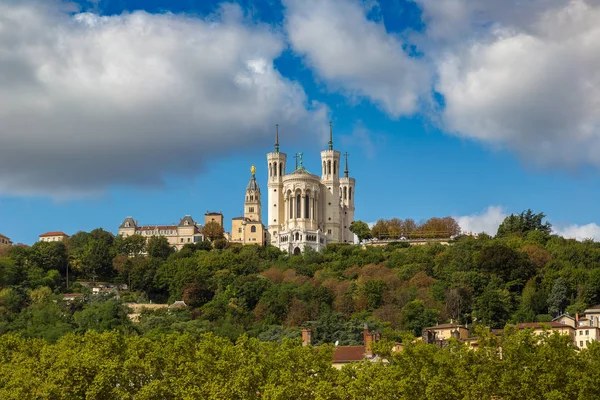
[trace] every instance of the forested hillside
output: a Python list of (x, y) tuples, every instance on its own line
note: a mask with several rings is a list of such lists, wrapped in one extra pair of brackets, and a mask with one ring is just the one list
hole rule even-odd
[[(531, 227), (519, 223), (519, 216), (510, 216), (495, 239), (487, 235), (459, 238), (447, 246), (437, 244), (411, 246), (404, 242), (391, 243), (385, 246), (331, 245), (322, 253), (310, 252), (297, 256), (289, 256), (272, 247), (211, 245), (207, 242), (187, 246), (175, 254), (163, 238), (152, 238), (147, 245), (142, 237), (134, 236), (123, 239), (101, 229), (75, 234), (67, 243), (37, 243), (30, 247), (20, 246), (4, 249), (0, 257), (0, 333), (19, 333), (25, 337), (44, 338), (52, 342), (69, 332), (118, 330), (128, 335), (160, 336), (165, 333), (188, 332), (194, 335), (210, 332), (233, 340), (244, 334), (264, 340), (280, 341), (286, 337), (299, 337), (299, 326), (311, 324), (315, 333), (315, 343), (361, 344), (363, 322), (389, 340), (400, 340), (404, 330), (418, 336), (425, 327), (452, 320), (474, 327), (480, 325), (495, 328), (522, 321), (546, 321), (565, 311), (572, 315), (600, 302), (600, 244), (590, 241), (579, 242), (550, 235), (541, 220), (531, 219)], [(136, 325), (128, 320), (123, 302), (171, 302), (183, 299), (189, 307), (184, 310), (145, 312)], [(126, 283), (129, 290), (119, 292), (119, 297), (94, 295), (76, 283), (77, 279)], [(63, 302), (61, 292), (85, 292), (84, 301)], [(67, 267), (71, 286), (66, 288)], [(529, 217), (522, 213), (522, 223)]]

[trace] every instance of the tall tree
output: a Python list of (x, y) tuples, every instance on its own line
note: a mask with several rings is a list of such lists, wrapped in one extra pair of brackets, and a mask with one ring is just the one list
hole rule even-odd
[(359, 220), (360, 221), (355, 221), (351, 222), (349, 229), (350, 231), (358, 237), (360, 243), (361, 242), (369, 239), (373, 236), (371, 234), (371, 230), (368, 225), (368, 224), (364, 222)]
[(564, 313), (565, 309), (568, 304), (568, 288), (563, 278), (558, 278), (555, 282), (548, 298), (548, 310), (551, 315), (557, 316)]
[(545, 215), (544, 212), (536, 214), (530, 209), (529, 209), (518, 214), (512, 214), (504, 219), (504, 220), (500, 225), (497, 232), (497, 236), (500, 237), (516, 233), (520, 234), (524, 234), (531, 231), (540, 231), (550, 235), (552, 226), (549, 222), (544, 222)]
[(212, 221), (210, 222), (209, 222), (203, 227), (202, 232), (204, 236), (212, 241), (223, 237), (224, 233), (224, 230), (222, 226), (216, 222)]
[(146, 245), (148, 256), (152, 257), (166, 260), (174, 251), (174, 250), (169, 243), (167, 238), (163, 236), (153, 236), (148, 240), (147, 247)]

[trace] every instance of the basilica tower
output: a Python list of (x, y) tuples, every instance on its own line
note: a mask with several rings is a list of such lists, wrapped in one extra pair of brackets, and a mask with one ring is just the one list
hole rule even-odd
[(327, 237), (328, 241), (337, 242), (343, 241), (341, 227), (343, 223), (341, 220), (342, 214), (339, 209), (341, 204), (339, 171), (340, 163), (340, 152), (333, 149), (333, 143), (332, 124), (330, 121), (330, 136), (328, 144), (328, 149), (321, 152), (322, 170), (321, 182), (324, 186), (324, 193), (322, 197), (322, 214), (324, 217), (322, 231)]
[(267, 224), (268, 230), (271, 234), (271, 242), (276, 245), (277, 239), (277, 234), (280, 230), (285, 218), (283, 196), (283, 178), (286, 173), (286, 154), (279, 151), (278, 125), (276, 125), (276, 136), (274, 150), (275, 151), (267, 154), (268, 172), (268, 196), (267, 213), (268, 217)]
[(244, 207), (244, 218), (250, 221), (261, 221), (261, 201), (260, 197), (261, 195), (259, 186), (256, 180), (255, 174), (256, 170), (254, 164), (251, 168), (251, 173), (252, 175), (247, 187), (246, 191), (246, 195)]
[(350, 225), (354, 220), (354, 214), (355, 210), (354, 203), (355, 179), (350, 177), (349, 178), (348, 159), (349, 154), (347, 152), (344, 154), (345, 158), (345, 166), (344, 175), (340, 180), (340, 189), (342, 208), (341, 207), (342, 235), (340, 241), (353, 243), (354, 239), (354, 235), (350, 230)]

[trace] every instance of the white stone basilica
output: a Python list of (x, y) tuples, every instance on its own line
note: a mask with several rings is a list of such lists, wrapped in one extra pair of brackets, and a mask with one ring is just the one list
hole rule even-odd
[(309, 247), (318, 250), (333, 242), (354, 242), (354, 234), (348, 229), (354, 220), (355, 179), (348, 176), (348, 154), (346, 153), (344, 176), (340, 178), (340, 152), (333, 149), (332, 127), (330, 123), (330, 138), (327, 150), (321, 152), (322, 165), (321, 177), (310, 173), (304, 168), (301, 153), (296, 158), (296, 168), (292, 173), (286, 173), (287, 155), (279, 151), (279, 139), (277, 130), (276, 136), (275, 151), (267, 154), (268, 170), (268, 230), (271, 244), (291, 254), (297, 254)]

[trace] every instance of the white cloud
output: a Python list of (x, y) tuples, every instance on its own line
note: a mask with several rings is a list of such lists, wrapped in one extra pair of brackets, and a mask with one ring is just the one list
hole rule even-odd
[(478, 213), (466, 216), (459, 216), (454, 218), (460, 226), (463, 233), (472, 233), (476, 234), (484, 232), (493, 236), (496, 234), (498, 227), (508, 215), (502, 206), (490, 206), (482, 213)]
[(351, 97), (367, 97), (393, 117), (414, 113), (418, 110), (420, 102), (430, 92), (430, 74), (427, 70), (427, 65), (407, 55), (403, 48), (404, 42), (396, 36), (387, 33), (383, 24), (368, 20), (366, 16), (367, 10), (356, 0), (284, 0), (286, 20), (285, 24), (292, 47), (297, 52), (305, 56), (308, 63), (327, 84), (331, 88), (341, 90)]
[[(436, 89), (444, 96), (445, 104), (441, 119), (444, 129), (457, 135), (513, 150), (525, 160), (542, 166), (574, 170), (583, 166), (600, 167), (600, 26), (600, 6), (598, 2), (578, 0), (564, 1), (534, 1), (526, 6), (507, 7), (505, 2), (492, 1), (476, 2), (464, 0), (453, 0), (455, 16), (468, 39), (457, 37), (435, 50), (430, 55), (438, 70)], [(428, 28), (435, 36), (447, 31), (445, 24), (453, 18), (451, 12), (441, 12), (438, 2), (421, 0), (429, 16), (440, 11), (441, 17), (432, 17)]]
[(324, 107), (308, 105), (302, 86), (283, 77), (272, 65), (285, 47), (284, 38), (270, 27), (248, 21), (238, 6), (226, 5), (216, 14), (203, 19), (181, 15), (135, 13), (104, 17), (89, 13), (68, 13), (55, 1), (5, 1), (0, 5), (0, 193), (62, 196), (100, 191), (115, 184), (159, 185), (165, 173), (189, 176), (203, 168), (208, 161), (243, 148), (270, 143), (275, 123), (280, 123), (284, 134), (326, 131)]
[(589, 239), (593, 239), (596, 241), (600, 241), (600, 226), (595, 223), (590, 223), (585, 225), (575, 225), (577, 224), (568, 225), (558, 228), (554, 226), (553, 233), (557, 234), (566, 238), (570, 238), (580, 240)]

